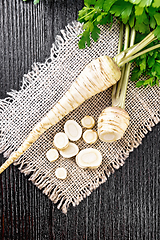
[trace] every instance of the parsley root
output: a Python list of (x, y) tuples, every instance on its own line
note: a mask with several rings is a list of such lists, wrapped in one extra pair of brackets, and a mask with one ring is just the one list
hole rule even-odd
[(71, 86), (69, 90), (66, 93), (54, 107), (43, 117), (41, 121), (34, 126), (32, 130), (19, 148), (13, 153), (11, 155), (6, 161), (0, 168), (0, 174), (11, 164), (23, 154), (39, 137), (42, 134), (53, 125), (59, 122), (63, 117), (83, 103), (87, 99), (100, 92), (105, 90), (114, 84), (120, 79), (121, 73), (120, 69), (117, 65), (110, 57), (106, 56), (102, 56), (94, 60), (85, 67), (85, 68), (77, 78), (75, 82)]

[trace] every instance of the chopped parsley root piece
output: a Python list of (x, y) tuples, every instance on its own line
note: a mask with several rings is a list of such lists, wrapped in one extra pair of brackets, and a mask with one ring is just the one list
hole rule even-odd
[(73, 120), (68, 120), (65, 124), (64, 126), (64, 130), (66, 134), (71, 141), (75, 141), (79, 140), (82, 134), (82, 130), (81, 126), (75, 121)]
[(79, 149), (77, 145), (73, 143), (69, 142), (68, 147), (65, 149), (60, 151), (60, 154), (65, 158), (70, 158), (77, 155), (79, 151)]
[(83, 134), (83, 139), (85, 142), (90, 144), (95, 143), (98, 137), (97, 132), (93, 130), (86, 130)]
[(61, 180), (66, 179), (67, 175), (67, 170), (65, 168), (61, 167), (62, 168), (57, 168), (55, 172), (55, 176), (59, 179), (63, 179)]
[(51, 149), (47, 151), (46, 155), (47, 159), (51, 162), (53, 162), (58, 159), (59, 155), (58, 151), (55, 149)]
[(81, 168), (90, 168), (94, 169), (99, 167), (101, 164), (102, 160), (102, 156), (100, 152), (96, 149), (90, 148), (86, 148), (88, 149), (81, 150), (77, 156), (76, 157), (76, 161), (77, 165)]
[(94, 121), (93, 117), (89, 116), (85, 116), (81, 121), (82, 126), (89, 129), (94, 127), (95, 123), (95, 119)]
[(128, 127), (130, 118), (128, 114), (124, 109), (117, 107), (109, 107), (102, 111), (102, 112), (98, 120), (98, 133), (100, 140), (104, 141), (105, 142), (112, 142), (117, 140), (123, 137), (124, 133)]
[(53, 142), (56, 148), (60, 150), (64, 149), (68, 146), (69, 142), (68, 138), (66, 134), (62, 132), (57, 133), (54, 137), (54, 141)]

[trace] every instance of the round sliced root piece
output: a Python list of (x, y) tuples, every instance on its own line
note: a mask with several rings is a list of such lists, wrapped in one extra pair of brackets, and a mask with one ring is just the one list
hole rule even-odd
[(56, 148), (60, 150), (64, 149), (68, 146), (69, 142), (68, 138), (66, 134), (62, 132), (57, 133), (54, 137), (54, 141), (53, 142)]
[(76, 157), (76, 161), (77, 165), (81, 168), (98, 168), (100, 165), (102, 161), (102, 156), (100, 152), (96, 149), (90, 148), (86, 148), (88, 149), (81, 150), (77, 156)]
[(57, 168), (55, 172), (55, 176), (59, 179), (65, 179), (67, 176), (67, 170), (65, 168), (61, 167), (62, 168)]
[(90, 144), (95, 143), (98, 137), (98, 135), (96, 131), (92, 130), (86, 130), (83, 134), (83, 138), (85, 142)]
[(46, 155), (47, 159), (51, 162), (53, 162), (58, 159), (59, 155), (58, 151), (55, 149), (51, 149), (47, 151)]
[(60, 154), (65, 158), (70, 158), (77, 155), (79, 151), (79, 149), (77, 145), (73, 143), (69, 142), (68, 147), (65, 149), (60, 151)]
[(64, 126), (64, 130), (66, 134), (71, 141), (75, 141), (79, 140), (82, 134), (82, 130), (81, 126), (75, 121), (73, 120), (68, 120), (65, 124)]
[(98, 133), (100, 140), (104, 141), (105, 142), (113, 142), (117, 140), (122, 138), (129, 124), (130, 117), (129, 116), (127, 112), (123, 109), (116, 107), (109, 107), (105, 109), (104, 109), (99, 117), (98, 122)]
[(86, 128), (90, 128), (89, 129), (94, 127), (95, 123), (95, 119), (94, 121), (93, 117), (89, 116), (85, 116), (81, 121), (82, 126)]

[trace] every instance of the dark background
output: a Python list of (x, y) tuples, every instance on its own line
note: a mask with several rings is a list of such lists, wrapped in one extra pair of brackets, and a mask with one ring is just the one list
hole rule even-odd
[[(0, 239), (22, 239), (36, 240), (39, 239), (45, 240), (52, 239), (85, 239), (92, 240), (104, 239), (108, 240), (149, 239), (156, 240), (160, 239), (160, 234), (158, 222), (159, 187), (158, 182), (160, 150), (160, 123), (147, 135), (140, 146), (131, 153), (124, 166), (118, 170), (103, 184), (88, 197), (81, 202), (77, 207), (70, 207), (66, 216), (39, 190), (13, 165), (8, 168), (0, 177)], [(56, 35), (60, 33), (60, 29), (64, 28), (66, 24), (77, 19), (78, 10), (82, 8), (83, 4), (83, 0), (42, 0), (34, 7), (32, 0), (25, 3), (20, 0), (0, 0), (0, 99), (5, 98), (9, 89), (14, 89), (18, 90), (21, 86), (23, 74), (31, 70), (31, 66), (35, 61), (44, 62), (49, 56), (51, 47)], [(6, 160), (0, 154), (0, 165)]]

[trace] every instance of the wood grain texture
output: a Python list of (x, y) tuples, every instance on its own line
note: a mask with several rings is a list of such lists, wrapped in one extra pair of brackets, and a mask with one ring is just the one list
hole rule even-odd
[[(100, 239), (111, 240), (145, 239), (156, 240), (160, 239), (159, 223), (158, 218), (159, 189), (158, 180), (159, 175), (160, 141), (160, 124), (154, 127), (152, 132), (148, 133), (141, 146), (140, 146), (131, 153), (124, 166), (118, 170), (103, 184), (88, 197), (81, 202), (78, 207), (71, 207), (66, 217), (49, 199), (28, 180), (28, 178), (19, 172), (18, 167), (10, 166), (0, 177), (0, 239), (18, 240), (29, 239), (39, 240), (58, 239), (79, 239), (96, 240)], [(54, 41), (55, 37), (66, 24), (76, 19), (78, 11), (83, 7), (83, 0), (41, 0), (39, 5), (34, 6), (31, 0), (25, 3), (20, 0), (0, 0), (0, 94), (0, 98), (5, 98), (10, 89), (20, 90), (23, 74), (31, 70), (31, 65), (35, 62), (43, 62), (50, 54), (50, 49)], [(0, 165), (6, 160), (0, 154)]]

